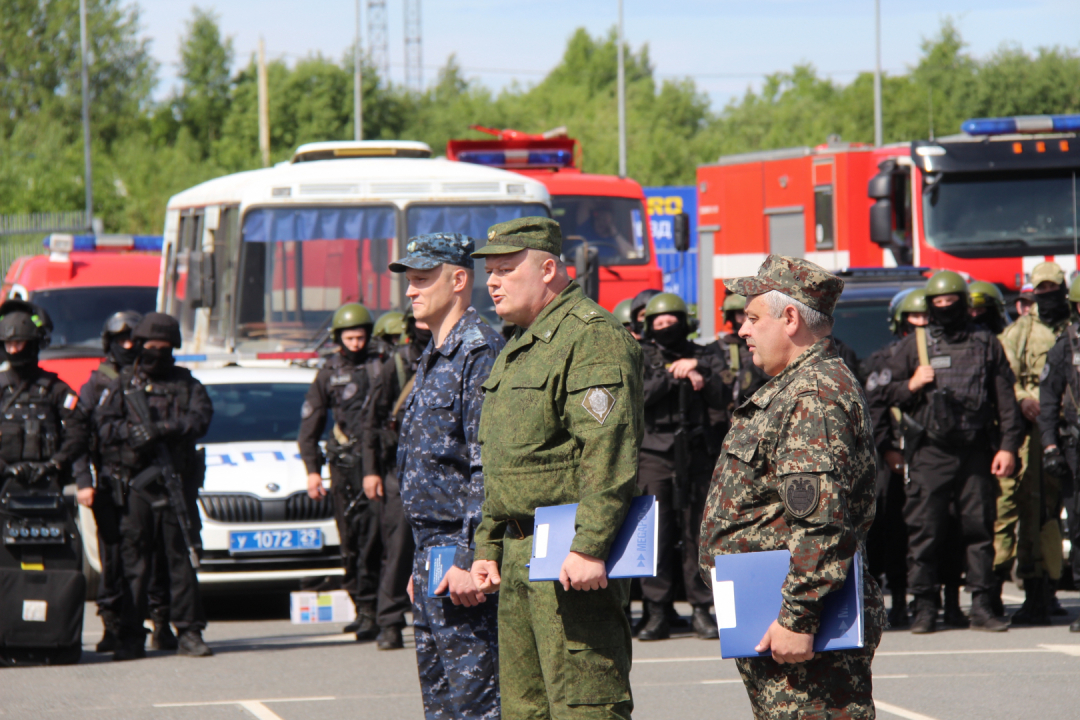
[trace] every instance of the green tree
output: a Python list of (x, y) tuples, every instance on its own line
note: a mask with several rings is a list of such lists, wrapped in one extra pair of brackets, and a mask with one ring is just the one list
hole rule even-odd
[(210, 11), (194, 7), (192, 19), (187, 23), (186, 32), (180, 43), (180, 77), (183, 83), (182, 90), (172, 103), (174, 116), (180, 125), (187, 128), (191, 135), (199, 144), (204, 157), (208, 156), (228, 112), (230, 101), (231, 82), (230, 71), (233, 58), (232, 38), (222, 38), (216, 15)]

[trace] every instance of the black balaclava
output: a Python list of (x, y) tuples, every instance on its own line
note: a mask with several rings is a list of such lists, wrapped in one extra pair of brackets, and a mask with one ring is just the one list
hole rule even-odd
[(1001, 333), (1004, 329), (1005, 325), (996, 307), (990, 307), (988, 308), (980, 308), (981, 312), (973, 317), (973, 322), (986, 328), (996, 335)]
[(174, 366), (173, 348), (171, 346), (164, 348), (150, 348), (142, 347), (139, 351), (139, 358), (140, 366), (147, 375), (151, 377), (161, 377), (167, 374)]
[(949, 333), (961, 331), (967, 325), (970, 320), (967, 303), (963, 297), (944, 308), (934, 305), (931, 297), (928, 310), (932, 323), (939, 326)]
[(16, 373), (21, 375), (26, 373), (37, 367), (40, 348), (40, 343), (36, 340), (27, 340), (23, 349), (17, 353), (6, 353), (10, 366)]
[(1037, 293), (1034, 296), (1038, 311), (1039, 320), (1052, 325), (1068, 318), (1070, 311), (1066, 287), (1062, 286), (1049, 292)]
[(124, 367), (132, 365), (140, 357), (140, 352), (138, 346), (134, 345), (130, 348), (124, 348), (123, 343), (131, 338), (128, 333), (120, 333), (110, 338), (108, 354), (109, 358), (120, 367)]
[(670, 350), (678, 350), (686, 341), (688, 330), (686, 321), (680, 317), (676, 323), (665, 328), (658, 330), (652, 327), (651, 319), (646, 321), (648, 336), (665, 349)]

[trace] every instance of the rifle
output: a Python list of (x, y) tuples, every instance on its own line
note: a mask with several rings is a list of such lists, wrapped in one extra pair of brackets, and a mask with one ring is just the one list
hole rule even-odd
[(906, 412), (900, 412), (899, 425), (902, 437), (902, 449), (906, 466), (910, 464), (915, 452), (919, 447), (926, 434), (926, 428)]
[(678, 426), (674, 434), (674, 450), (675, 472), (673, 482), (672, 505), (675, 510), (681, 511), (687, 507), (690, 483), (691, 441), (695, 428), (691, 425), (690, 414), (692, 387), (688, 379), (678, 380), (678, 395), (679, 403)]
[(344, 481), (343, 494), (348, 502), (343, 511), (343, 516), (348, 518), (368, 499), (363, 491), (362, 474), (363, 470), (361, 460), (357, 452), (359, 444), (356, 439), (350, 439), (336, 422), (331, 430), (334, 441), (332, 446), (328, 444), (329, 461), (338, 471), (340, 476)]
[[(154, 441), (155, 463), (131, 479), (131, 486), (138, 491), (142, 491), (159, 477), (162, 478), (168, 497), (168, 501), (176, 515), (185, 544), (188, 549), (191, 566), (195, 569), (200, 568), (199, 551), (202, 545), (194, 538), (192, 525), (188, 514), (182, 479), (176, 471), (168, 446), (162, 440)], [(148, 428), (152, 424), (150, 408), (143, 388), (131, 387), (124, 390), (125, 406), (130, 410), (137, 424)]]

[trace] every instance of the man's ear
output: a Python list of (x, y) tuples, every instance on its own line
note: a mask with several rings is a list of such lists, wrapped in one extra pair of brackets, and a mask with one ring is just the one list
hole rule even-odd
[(453, 270), (452, 279), (452, 288), (454, 292), (461, 292), (466, 288), (468, 281), (468, 272), (463, 268), (457, 267)]
[(796, 308), (792, 305), (787, 305), (783, 311), (783, 317), (785, 324), (785, 331), (788, 336), (791, 337), (798, 333), (800, 327), (801, 319)]
[(542, 279), (544, 283), (550, 283), (557, 277), (557, 264), (555, 259), (549, 257), (544, 260), (541, 266), (542, 274)]

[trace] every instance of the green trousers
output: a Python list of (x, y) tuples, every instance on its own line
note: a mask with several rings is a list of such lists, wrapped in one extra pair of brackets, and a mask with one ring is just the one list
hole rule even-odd
[(1062, 536), (1059, 519), (1060, 511), (1060, 482), (1056, 477), (1042, 473), (1042, 446), (1036, 430), (1031, 432), (1018, 453), (1018, 469), (1014, 478), (999, 478), (1001, 493), (997, 502), (997, 519), (995, 523), (995, 568), (1011, 568), (1013, 560), (1017, 560), (1017, 576), (1022, 579), (1039, 577), (1046, 573), (1052, 580), (1060, 579), (1063, 562)]
[(530, 582), (526, 565), (531, 557), (532, 538), (514, 540), (504, 539), (498, 616), (502, 720), (545, 720), (630, 718), (633, 704), (629, 680), (631, 661), (631, 632), (623, 609), (629, 596), (629, 580), (609, 581), (608, 588), (595, 591), (565, 591), (558, 582)]

